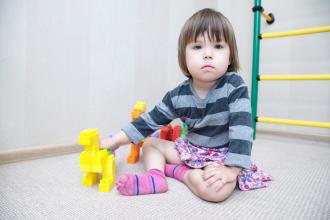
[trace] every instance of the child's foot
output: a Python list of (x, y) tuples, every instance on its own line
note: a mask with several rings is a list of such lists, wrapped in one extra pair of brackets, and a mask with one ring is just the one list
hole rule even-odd
[(121, 194), (126, 195), (138, 195), (149, 194), (162, 193), (167, 191), (168, 190), (168, 186), (166, 178), (164, 173), (161, 171), (157, 169), (152, 169), (147, 172), (148, 173), (138, 175), (128, 174), (121, 175), (118, 179), (116, 183), (117, 189)]
[(183, 164), (166, 164), (165, 167), (165, 174), (166, 176), (174, 178), (182, 182), (184, 182), (184, 179), (186, 172), (190, 170), (191, 168)]

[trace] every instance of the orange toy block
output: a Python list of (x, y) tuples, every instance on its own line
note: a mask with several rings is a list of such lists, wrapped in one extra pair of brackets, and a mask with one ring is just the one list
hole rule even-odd
[[(139, 159), (140, 151), (141, 146), (142, 148), (143, 142), (142, 140), (140, 143), (136, 144), (131, 144), (130, 153), (128, 157), (127, 158), (127, 162), (131, 164), (132, 164), (136, 163)], [(146, 111), (146, 104), (143, 102), (136, 102), (135, 106), (134, 107), (131, 112), (131, 119), (134, 120), (135, 120)]]

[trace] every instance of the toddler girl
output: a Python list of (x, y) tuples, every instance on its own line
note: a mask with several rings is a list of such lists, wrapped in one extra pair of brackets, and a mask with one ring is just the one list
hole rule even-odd
[[(250, 102), (248, 94), (248, 89), (238, 72), (239, 63), (234, 32), (230, 22), (221, 13), (211, 9), (204, 9), (197, 12), (188, 19), (182, 28), (178, 44), (178, 56), (179, 64), (183, 73), (188, 79), (172, 90), (168, 91), (161, 102), (151, 111), (144, 114), (129, 124), (113, 137), (101, 140), (101, 146), (111, 149), (132, 142), (137, 144), (146, 137), (144, 144), (142, 148), (146, 173), (137, 175), (133, 174), (126, 174), (119, 176), (116, 184), (119, 192), (124, 195), (140, 195), (166, 192), (168, 188), (166, 176), (175, 178), (187, 185), (192, 192), (203, 200), (218, 202), (228, 198), (238, 184), (241, 190), (245, 190), (264, 187), (265, 181), (270, 180), (270, 176), (257, 169), (250, 159), (253, 133)], [(176, 118), (180, 118), (187, 124), (188, 132), (185, 139), (179, 138), (174, 142), (148, 136)]]

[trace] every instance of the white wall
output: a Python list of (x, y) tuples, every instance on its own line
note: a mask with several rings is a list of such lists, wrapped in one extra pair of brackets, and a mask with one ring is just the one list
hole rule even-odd
[[(161, 98), (165, 91), (171, 88), (184, 79), (177, 64), (177, 39), (181, 28), (186, 19), (197, 10), (206, 7), (212, 7), (220, 10), (231, 20), (236, 32), (243, 77), (250, 86), (251, 75), (253, 19), (253, 1), (225, 0), (192, 1), (114, 0), (110, 1), (72, 0), (0, 0), (0, 150), (37, 145), (75, 142), (80, 130), (89, 127), (98, 127), (104, 136), (109, 131), (117, 131), (130, 120), (130, 112), (136, 100), (146, 101), (150, 110)], [(321, 121), (330, 121), (329, 82), (273, 82), (260, 84), (259, 115), (264, 116), (302, 119)], [(329, 73), (329, 33), (316, 35), (266, 41), (261, 44), (261, 72), (270, 73)], [(330, 21), (329, 12), (330, 7), (327, 0), (307, 1), (294, 0), (290, 2), (282, 1), (265, 1), (264, 5), (267, 11), (273, 11), (277, 20), (272, 26), (262, 25), (262, 32), (268, 32), (328, 25)], [(258, 125), (275, 129), (294, 130), (329, 135), (329, 130), (271, 125)]]

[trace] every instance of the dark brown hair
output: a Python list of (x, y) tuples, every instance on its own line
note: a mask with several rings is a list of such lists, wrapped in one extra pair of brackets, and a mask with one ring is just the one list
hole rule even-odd
[(228, 19), (224, 15), (219, 12), (208, 8), (206, 8), (199, 11), (194, 14), (187, 20), (182, 29), (180, 35), (178, 43), (178, 59), (180, 67), (184, 75), (191, 78), (191, 74), (190, 74), (186, 64), (186, 54), (185, 52), (187, 44), (192, 42), (196, 42), (197, 38), (207, 32), (209, 39), (216, 42), (224, 41), (228, 44), (230, 51), (230, 64), (227, 71), (232, 72), (230, 71), (237, 72), (239, 69), (239, 62), (237, 48), (234, 31), (232, 26)]

